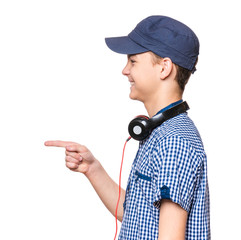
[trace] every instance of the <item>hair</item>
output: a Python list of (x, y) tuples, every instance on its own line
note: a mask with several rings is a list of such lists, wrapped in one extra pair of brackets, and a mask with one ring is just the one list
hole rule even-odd
[[(178, 65), (174, 63), (173, 63), (176, 67), (177, 72), (175, 78), (182, 92), (184, 91), (186, 84), (187, 84), (190, 77), (192, 73), (193, 72), (189, 70)], [(163, 58), (159, 56), (152, 52), (151, 52), (153, 56), (153, 64), (155, 64), (159, 63), (162, 58), (163, 60)], [(195, 64), (195, 66), (196, 66), (198, 59), (198, 57)]]

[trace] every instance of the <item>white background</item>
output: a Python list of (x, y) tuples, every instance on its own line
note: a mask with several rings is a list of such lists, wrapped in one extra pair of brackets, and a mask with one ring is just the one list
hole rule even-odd
[[(54, 139), (77, 141), (89, 147), (113, 178), (118, 181), (119, 170), (123, 144), (128, 135), (127, 126), (132, 117), (146, 113), (142, 104), (129, 99), (129, 83), (121, 73), (127, 57), (112, 52), (105, 46), (104, 37), (126, 35), (145, 17), (156, 14), (170, 16), (184, 22), (194, 30), (198, 36), (201, 44), (198, 71), (191, 77), (184, 96), (191, 108), (189, 115), (195, 122), (202, 136), (208, 157), (209, 179), (211, 198), (211, 219), (212, 239), (240, 239), (241, 208), (240, 203), (240, 159), (240, 128), (241, 116), (239, 112), (240, 106), (240, 44), (241, 40), (240, 27), (240, 6), (238, 1), (206, 1), (120, 0), (122, 1), (104, 0), (81, 1), (67, 0), (1, 0), (0, 5), (0, 146), (0, 240), (61, 239), (75, 240), (80, 239), (113, 239), (115, 230), (114, 218), (109, 214), (84, 176), (70, 171), (65, 167), (64, 150), (44, 147), (44, 141)], [(139, 145), (133, 140), (128, 143), (124, 163), (122, 184), (125, 186), (132, 161)]]

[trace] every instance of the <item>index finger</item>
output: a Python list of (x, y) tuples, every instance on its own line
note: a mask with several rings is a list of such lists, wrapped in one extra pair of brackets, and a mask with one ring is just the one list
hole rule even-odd
[(59, 147), (64, 147), (64, 148), (70, 145), (76, 144), (76, 143), (68, 141), (52, 140), (51, 141), (47, 141), (43, 144), (46, 146)]

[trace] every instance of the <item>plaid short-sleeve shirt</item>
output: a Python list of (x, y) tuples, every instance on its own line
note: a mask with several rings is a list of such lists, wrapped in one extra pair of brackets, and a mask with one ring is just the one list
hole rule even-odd
[(194, 124), (185, 112), (167, 121), (155, 129), (149, 137), (140, 143), (138, 151), (132, 166), (131, 172), (128, 181), (124, 205), (124, 214), (121, 228), (119, 236), (119, 240), (158, 240), (159, 217), (160, 205), (162, 199), (169, 199), (178, 204), (189, 213), (186, 228), (186, 240), (210, 240), (209, 194), (207, 176), (207, 165), (206, 156), (200, 136)]

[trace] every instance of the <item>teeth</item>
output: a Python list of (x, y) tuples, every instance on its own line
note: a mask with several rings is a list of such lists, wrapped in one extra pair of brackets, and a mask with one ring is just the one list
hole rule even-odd
[(134, 82), (130, 82), (131, 86), (134, 85)]

